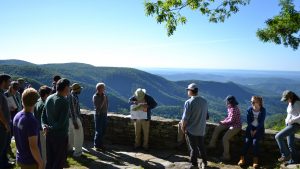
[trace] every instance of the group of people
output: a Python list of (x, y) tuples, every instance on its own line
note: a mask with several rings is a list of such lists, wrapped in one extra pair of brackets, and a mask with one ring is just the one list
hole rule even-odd
[[(82, 87), (77, 83), (71, 84), (69, 80), (58, 76), (53, 76), (53, 87), (45, 86), (41, 86), (37, 91), (29, 85), (26, 90), (23, 84), (25, 79), (11, 82), (11, 77), (6, 74), (1, 74), (0, 80), (0, 169), (10, 168), (12, 164), (10, 164), (7, 155), (10, 150), (10, 143), (12, 136), (14, 136), (17, 150), (16, 159), (18, 166), (23, 169), (62, 169), (65, 165), (68, 152), (75, 157), (80, 157), (83, 152), (82, 148), (84, 139), (83, 128), (80, 116), (80, 104), (78, 95), (81, 93)], [(206, 127), (206, 122), (209, 117), (207, 101), (199, 95), (199, 90), (197, 84), (193, 83), (186, 88), (187, 94), (190, 98), (185, 102), (182, 118), (179, 124), (179, 130), (185, 137), (190, 149), (190, 154), (192, 167), (198, 168), (198, 157), (202, 158), (201, 168), (205, 168), (207, 164), (206, 148), (204, 143)], [(284, 91), (281, 100), (288, 103), (287, 112), (287, 116), (285, 121), (286, 127), (275, 136), (277, 142), (282, 156), (277, 160), (280, 162), (288, 161), (288, 165), (298, 162), (294, 143), (295, 133), (300, 130), (300, 99), (293, 91)], [(247, 110), (247, 125), (243, 147), (238, 165), (242, 166), (245, 165), (245, 156), (247, 155), (249, 147), (253, 145), (253, 168), (258, 167), (260, 153), (259, 148), (259, 143), (263, 139), (264, 131), (264, 123), (266, 115), (266, 110), (263, 105), (263, 98), (259, 96), (253, 96), (251, 99), (251, 105)], [(216, 147), (219, 134), (225, 131), (222, 141), (224, 150), (221, 159), (226, 161), (231, 159), (230, 150), (230, 139), (240, 132), (242, 128), (241, 115), (238, 102), (235, 97), (230, 95), (225, 100), (228, 113), (227, 117), (215, 128), (209, 143), (208, 148), (213, 150)], [(134, 149), (144, 148), (145, 152), (149, 150), (149, 133), (151, 117), (151, 110), (158, 106), (154, 98), (147, 94), (145, 89), (138, 88), (129, 100), (129, 104), (141, 106), (143, 112), (147, 113), (147, 119), (134, 119), (135, 135)], [(96, 86), (96, 91), (92, 98), (95, 110), (94, 120), (95, 126), (94, 149), (97, 151), (105, 151), (104, 141), (104, 137), (107, 125), (107, 114), (109, 106), (109, 101), (105, 91), (105, 83), (98, 83)], [(283, 141), (287, 137), (288, 148)]]
[[(201, 167), (204, 168), (207, 166), (207, 157), (204, 142), (205, 130), (208, 113), (207, 101), (202, 97), (198, 95), (198, 88), (196, 84), (192, 83), (187, 88), (189, 99), (185, 102), (183, 115), (179, 125), (181, 132), (185, 134), (190, 150), (190, 155), (192, 164), (191, 168), (198, 168), (197, 158), (201, 156), (202, 160)], [(285, 120), (286, 127), (278, 133), (276, 134), (275, 139), (278, 145), (281, 155), (278, 159), (279, 162), (285, 162), (286, 165), (298, 163), (299, 161), (294, 145), (295, 133), (300, 130), (300, 99), (294, 92), (287, 90), (282, 93), (281, 101), (288, 103), (287, 112), (287, 116)], [(247, 125), (244, 140), (244, 144), (240, 154), (240, 159), (238, 163), (239, 166), (245, 166), (245, 157), (247, 154), (251, 145), (253, 148), (253, 167), (255, 168), (259, 167), (260, 150), (259, 145), (263, 137), (265, 130), (264, 123), (266, 116), (266, 110), (263, 105), (263, 98), (260, 96), (252, 96), (250, 101), (251, 105), (247, 110)], [(241, 131), (242, 127), (241, 117), (241, 113), (238, 106), (238, 102), (234, 96), (228, 95), (225, 100), (228, 114), (226, 118), (220, 122), (213, 132), (212, 137), (209, 142), (208, 149), (213, 150), (216, 148), (218, 138), (221, 132), (226, 131), (222, 138), (223, 148), (223, 152), (221, 160), (226, 161), (231, 160), (230, 149), (230, 140)], [(285, 138), (287, 138), (287, 145), (285, 142)], [(180, 135), (178, 141), (181, 141)]]

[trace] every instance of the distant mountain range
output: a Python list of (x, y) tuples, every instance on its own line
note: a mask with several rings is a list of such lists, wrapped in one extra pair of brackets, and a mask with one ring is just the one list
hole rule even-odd
[(200, 94), (208, 100), (209, 104), (209, 110), (212, 121), (218, 121), (226, 116), (226, 109), (224, 99), (228, 94), (236, 96), (240, 103), (243, 119), (245, 119), (245, 113), (252, 95), (260, 94), (264, 96), (265, 104), (269, 115), (281, 113), (285, 112), (285, 105), (279, 101), (281, 95), (272, 94), (272, 88), (268, 91), (263, 91), (265, 83), (257, 84), (261, 86), (255, 86), (244, 85), (232, 82), (203, 81), (196, 79), (185, 79), (180, 81), (168, 80), (164, 77), (136, 69), (130, 68), (100, 67), (96, 67), (91, 65), (79, 63), (51, 64), (36, 65), (25, 61), (17, 60), (0, 60), (0, 73), (6, 73), (12, 75), (14, 78), (23, 77), (37, 89), (42, 85), (51, 85), (53, 75), (59, 75), (69, 79), (72, 83), (76, 82), (81, 84), (84, 88), (80, 97), (83, 108), (93, 109), (91, 98), (95, 91), (95, 86), (98, 82), (102, 82), (106, 83), (110, 103), (109, 110), (113, 112), (122, 113), (128, 113), (129, 104), (128, 103), (128, 98), (133, 95), (134, 91), (138, 88), (145, 88), (149, 94), (155, 98), (159, 104), (158, 108), (154, 109), (154, 115), (157, 115), (170, 118), (180, 118), (182, 113), (182, 109), (184, 102), (187, 98), (187, 93), (185, 89), (189, 83), (194, 82), (198, 84), (200, 89)]

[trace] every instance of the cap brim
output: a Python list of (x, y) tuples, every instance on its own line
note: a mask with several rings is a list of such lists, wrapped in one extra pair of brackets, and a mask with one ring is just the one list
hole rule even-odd
[(287, 98), (284, 97), (282, 98), (281, 99), (282, 102), (287, 101)]

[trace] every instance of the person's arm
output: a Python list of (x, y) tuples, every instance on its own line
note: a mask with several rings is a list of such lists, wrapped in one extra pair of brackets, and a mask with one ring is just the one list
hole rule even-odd
[(230, 113), (229, 111), (229, 116), (225, 119), (227, 120), (222, 121), (222, 124), (226, 125), (230, 125), (234, 123), (233, 122), (237, 121), (239, 117), (238, 114), (239, 114), (238, 112), (238, 108), (236, 107), (234, 108), (229, 109)]
[(291, 124), (295, 123), (296, 122), (300, 122), (300, 102), (298, 101), (294, 103), (293, 107), (293, 111), (296, 111), (298, 114), (299, 115), (295, 117), (290, 119), (289, 121), (288, 119), (288, 123)]
[(72, 121), (73, 124), (75, 129), (78, 129), (77, 119), (74, 117), (76, 117), (75, 115), (77, 112), (77, 108), (75, 106), (75, 98), (71, 95), (69, 96), (70, 106), (70, 113)]
[(247, 111), (247, 123), (248, 127), (252, 128), (252, 123), (253, 119), (252, 114), (252, 110), (250, 107)]
[(131, 98), (130, 96), (128, 103), (131, 104), (136, 104), (134, 103), (138, 100), (133, 96)]
[(191, 114), (190, 105), (188, 101), (186, 101), (184, 106), (184, 110), (181, 122), (181, 128), (184, 133), (186, 132), (186, 128), (187, 122), (190, 118)]
[(147, 108), (151, 110), (152, 109), (153, 109), (157, 106), (157, 102), (152, 98), (154, 97), (148, 96), (147, 101)]
[(10, 128), (8, 123), (6, 119), (2, 110), (2, 106), (0, 103), (0, 121), (4, 126), (7, 132), (10, 131)]
[(34, 159), (37, 163), (38, 165), (38, 169), (44, 169), (44, 163), (41, 157), (39, 148), (38, 147), (38, 136), (30, 136), (32, 137), (28, 137), (29, 145), (31, 153)]
[(262, 108), (260, 114), (261, 112), (260, 117), (259, 119), (258, 117), (258, 123), (257, 130), (263, 129), (265, 119), (266, 115), (266, 111), (265, 108)]

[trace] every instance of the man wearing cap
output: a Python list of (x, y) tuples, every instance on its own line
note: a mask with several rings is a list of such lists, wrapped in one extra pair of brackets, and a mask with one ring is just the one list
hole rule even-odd
[(62, 77), (56, 84), (57, 92), (49, 96), (46, 101), (44, 110), (42, 113), (42, 125), (43, 129), (46, 134), (46, 138), (47, 160), (46, 169), (62, 169), (66, 161), (68, 148), (68, 138), (69, 116), (69, 102), (66, 97), (69, 95), (70, 87), (70, 81)]
[(11, 78), (9, 75), (5, 74), (1, 74), (0, 77), (0, 169), (6, 168), (12, 166), (8, 163), (7, 152), (6, 154), (5, 149), (7, 146), (8, 140), (10, 137), (10, 113), (8, 104), (7, 99), (4, 93), (4, 90), (7, 90), (9, 87), (11, 82)]
[(94, 118), (95, 122), (95, 131), (94, 144), (94, 148), (98, 151), (103, 150), (101, 151), (105, 151), (103, 140), (105, 133), (107, 125), (107, 115), (109, 103), (108, 102), (108, 98), (105, 92), (105, 84), (103, 83), (98, 83), (96, 86), (96, 92), (93, 96), (92, 100), (94, 105), (95, 110), (95, 114)]
[(70, 107), (69, 124), (69, 142), (68, 148), (69, 146), (69, 151), (72, 151), (74, 146), (74, 151), (73, 155), (74, 157), (78, 157), (82, 155), (82, 148), (84, 137), (83, 133), (83, 129), (82, 124), (80, 118), (80, 104), (78, 95), (81, 93), (82, 88), (78, 83), (74, 83), (71, 87), (71, 93), (69, 96)]
[(198, 96), (198, 89), (197, 84), (193, 83), (187, 86), (189, 87), (186, 90), (188, 91), (188, 96), (191, 98), (186, 101), (184, 106), (184, 110), (181, 122), (181, 128), (183, 132), (187, 135), (187, 143), (189, 144), (190, 150), (190, 154), (192, 166), (191, 168), (198, 168), (198, 164), (197, 159), (199, 156), (199, 152), (200, 150), (202, 161), (202, 165), (201, 163), (202, 168), (206, 168), (207, 164), (206, 152), (204, 144), (204, 139), (206, 124), (206, 120), (208, 111), (208, 107), (207, 102), (203, 97)]
[(135, 91), (134, 96), (133, 96), (129, 99), (129, 103), (139, 105), (137, 104), (142, 105), (143, 110), (146, 114), (147, 112), (147, 119), (140, 119), (134, 120), (135, 132), (135, 143), (134, 148), (136, 149), (140, 147), (141, 145), (141, 136), (143, 130), (143, 135), (144, 137), (143, 142), (143, 146), (144, 150), (148, 151), (149, 147), (149, 134), (151, 115), (151, 110), (155, 108), (157, 105), (157, 103), (150, 95), (146, 94), (146, 90), (144, 89), (139, 88)]

